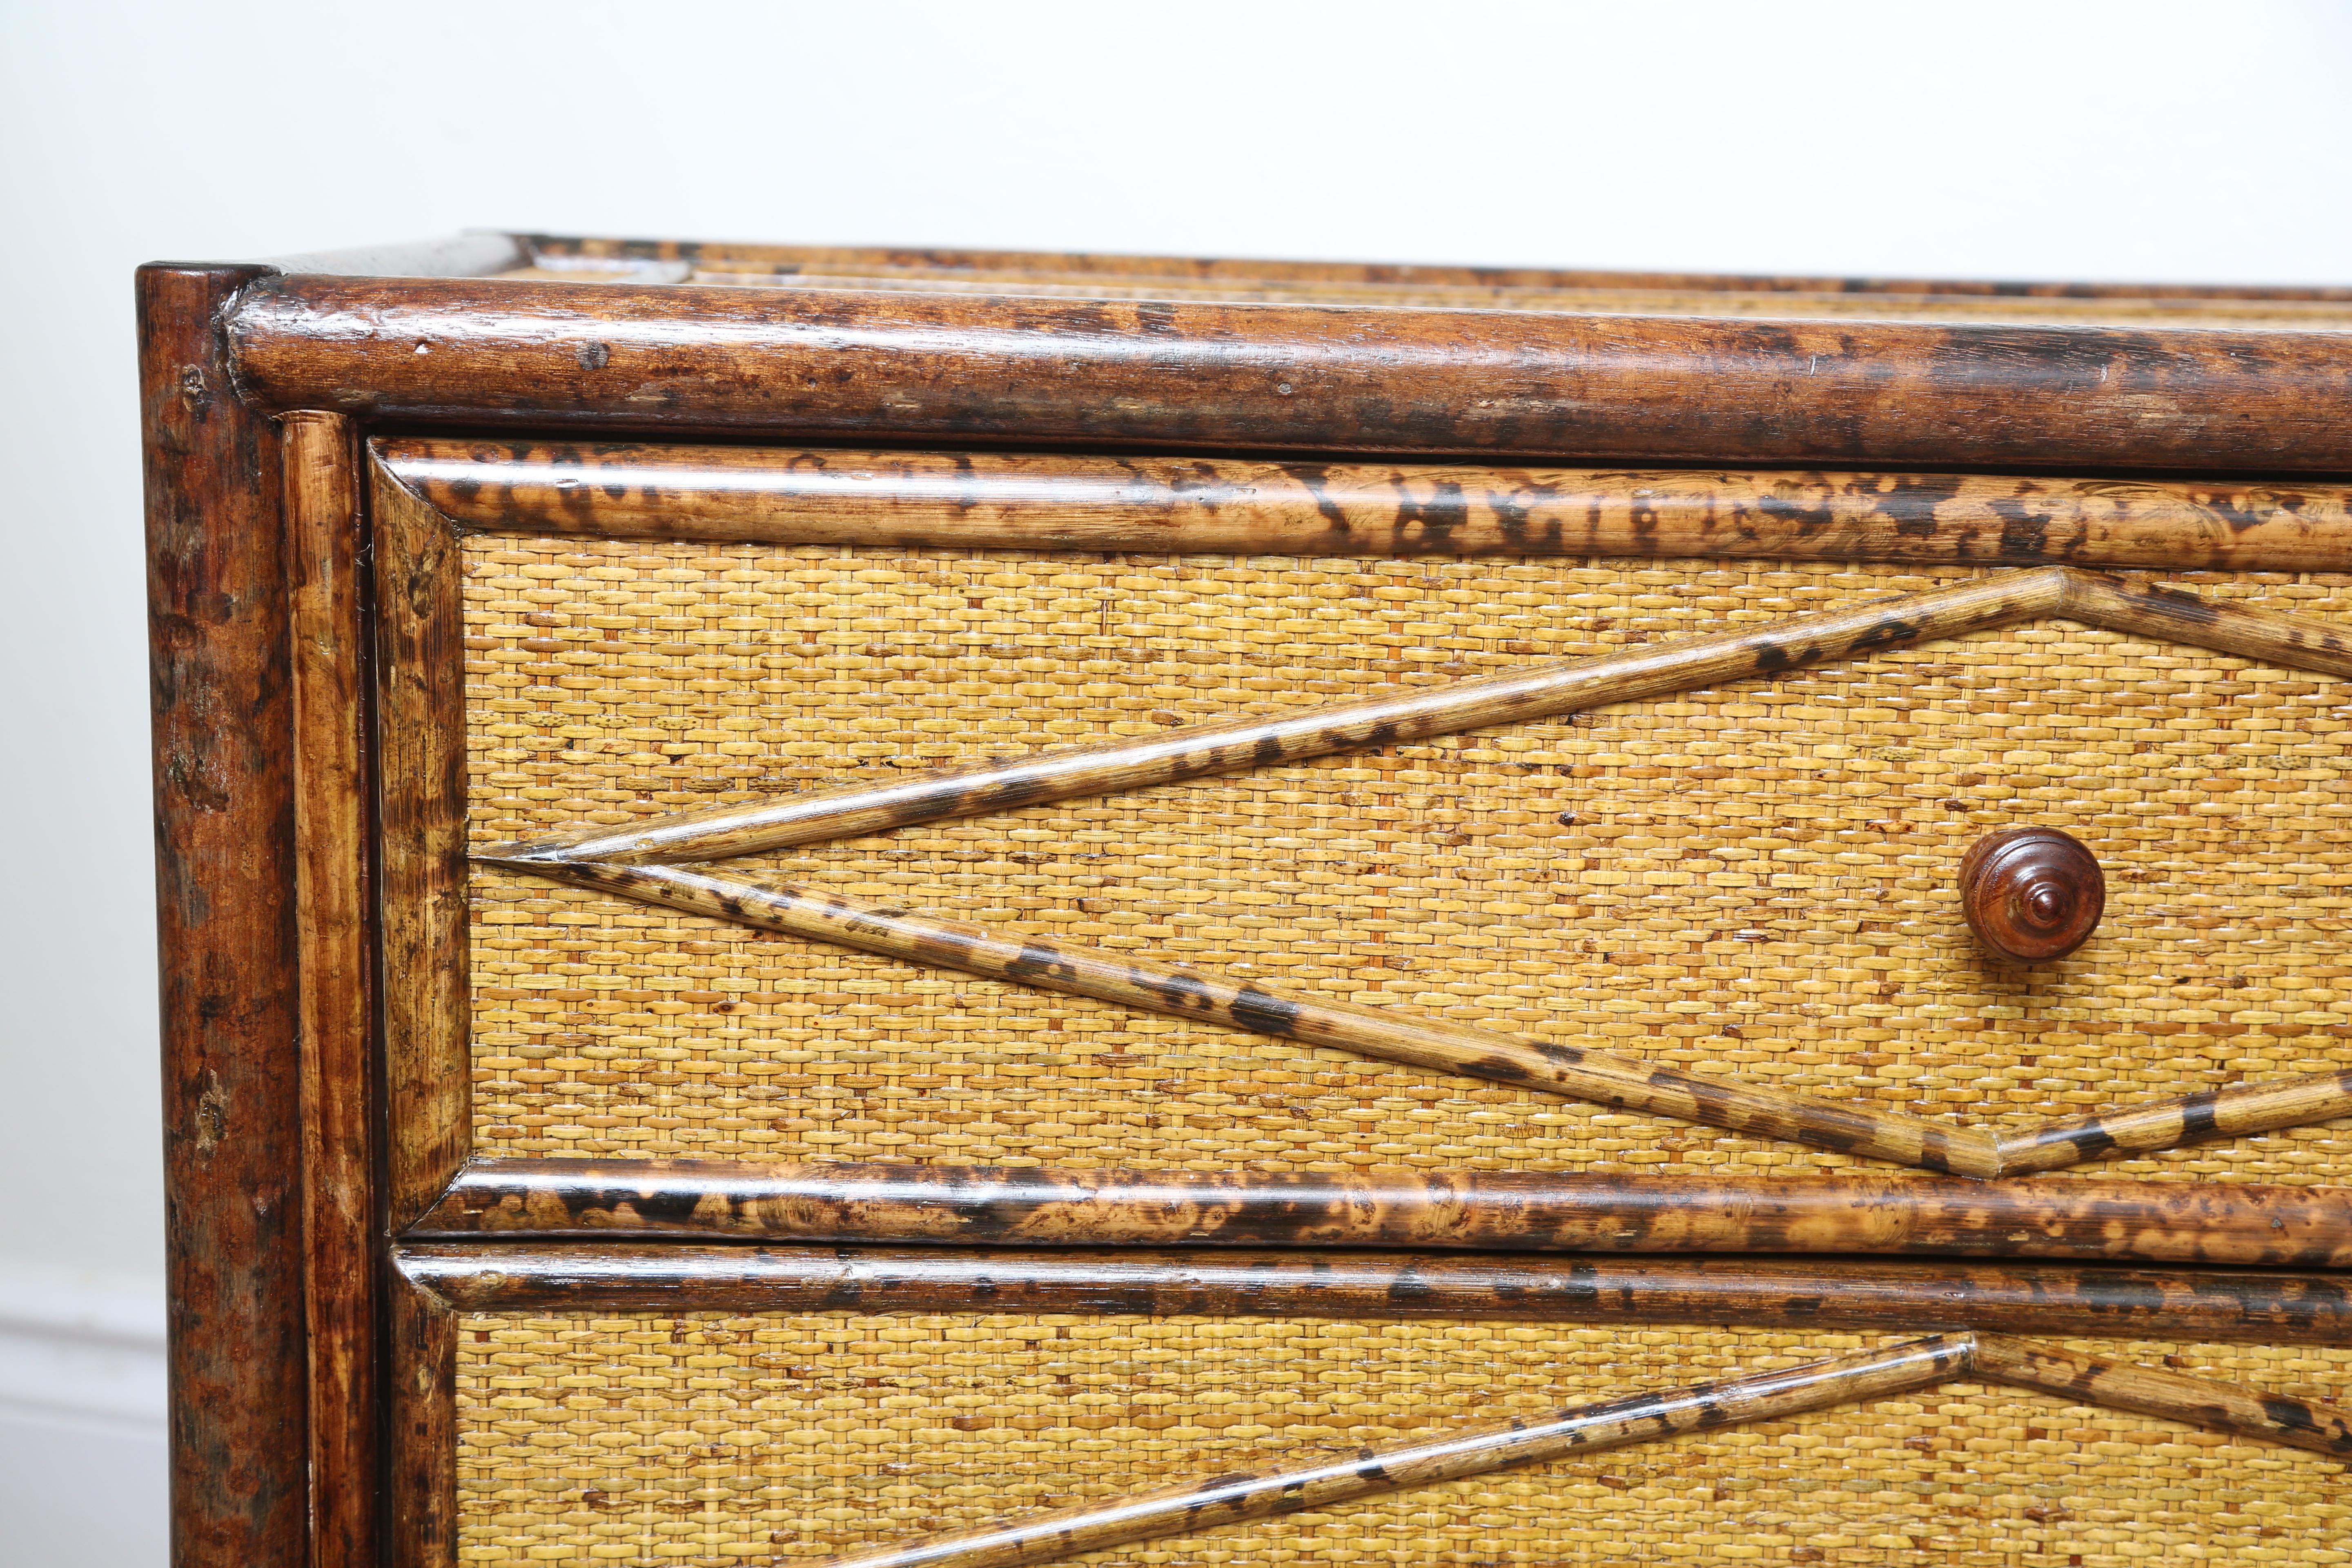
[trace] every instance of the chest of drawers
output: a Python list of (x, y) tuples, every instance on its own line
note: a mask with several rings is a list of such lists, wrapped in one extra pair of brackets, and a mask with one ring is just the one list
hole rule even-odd
[(499, 235), (394, 251), (142, 272), (173, 1306), (175, 1525), (182, 1565), (523, 1563), (1420, 1563), (2336, 1562), (2352, 1501), (2352, 293), (2043, 288), (645, 244)]

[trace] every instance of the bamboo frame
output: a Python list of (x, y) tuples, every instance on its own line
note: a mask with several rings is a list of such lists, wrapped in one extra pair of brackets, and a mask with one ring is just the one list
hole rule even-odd
[[(348, 1277), (346, 1264), (440, 1194), (467, 1151), (458, 922), (463, 904), (451, 519), (390, 483), (371, 489), (385, 550), (370, 563), (352, 520), (352, 442), (374, 419), (519, 421), (532, 428), (828, 430), (1044, 444), (1118, 438), (1092, 420), (1149, 312), (1118, 308), (1090, 325), (1051, 310), (1010, 330), (994, 305), (899, 306), (814, 291), (801, 304), (863, 321), (892, 365), (794, 406), (778, 295), (710, 289), (660, 301), (624, 289), (272, 279), (269, 268), (161, 265), (142, 275), (142, 393), (148, 426), (173, 1303), (174, 1557), (186, 1567), (368, 1561), (360, 1443), (374, 1429), (392, 1487), (379, 1523), (392, 1561), (421, 1567), (454, 1554), (454, 1295)], [(670, 1245), (653, 1255), (599, 1253), (649, 1308), (753, 1271), (806, 1300), (977, 1301), (1000, 1292), (1106, 1311), (1186, 1301), (1295, 1310), (1407, 1310), (1424, 1280), (1454, 1308), (1543, 1297), (1556, 1315), (1602, 1281), (1632, 1312), (1800, 1311), (1808, 1288), (1835, 1284), (1827, 1310), (1881, 1326), (1970, 1306), (1994, 1320), (2293, 1339), (2344, 1335), (2341, 1285), (2318, 1276), (1752, 1264), (1526, 1267), (1449, 1258), (1055, 1257), (820, 1255), (784, 1264), (757, 1247)], [(2337, 374), (2307, 335), (1870, 330), (1798, 396), (1796, 445), (1706, 454), (1746, 461), (1888, 459), (1939, 468), (2125, 459), (2275, 473), (2303, 462), (2342, 472), (2340, 433), (2325, 419)], [(1408, 409), (1370, 349), (1335, 347), (1329, 383), (1274, 393), (1268, 364), (1309, 364), (1315, 345), (1287, 331), (1339, 317), (1186, 309), (1166, 323), (1198, 375), (1136, 416), (1152, 441), (1255, 449), (1282, 442), (1361, 453), (1385, 404), (1423, 423), (1400, 440), (1418, 449), (1603, 453), (1607, 439), (1718, 385), (1768, 411), (1811, 341), (1774, 345), (1750, 325), (1637, 331), (1675, 363), (1655, 377), (1577, 357), (1640, 357), (1552, 323), (1499, 323), (1554, 356), (1534, 379), (1483, 371), (1444, 342), (1398, 339), (1423, 402)], [(1931, 504), (1935, 475), (1825, 482), (1766, 474), (1673, 479), (1666, 511), (1688, 521), (1715, 497), (1750, 514), (1704, 552), (2315, 570), (2336, 566), (2336, 488), (1961, 479)], [(1392, 507), (1374, 504), (1379, 463), (1333, 464), (1335, 506), (1352, 530), (1433, 553), (1504, 547), (1509, 513), (1474, 497), (1456, 523), (1439, 468), (1408, 466)], [(1002, 546), (1273, 549), (1259, 532), (1102, 531), (1057, 546), (1031, 510), (1009, 510)], [(289, 259), (278, 270), (394, 275), (481, 270), (510, 247), (496, 239), (417, 253)], [(1076, 326), (1072, 379), (990, 380), (1053, 319)], [(354, 919), (353, 826), (384, 855), (380, 931)], [(1202, 325), (1276, 329), (1244, 385)], [(1613, 508), (1601, 548), (1639, 548), (1642, 498), (1577, 471)], [(372, 1173), (352, 1122), (373, 1067), (392, 1087)], [(1332, 549), (1301, 510), (1305, 465), (1279, 465), (1291, 548)], [(989, 341), (927, 362), (915, 342), (925, 320), (965, 323)], [(383, 822), (339, 794), (382, 741)], [(1622, 405), (1589, 441), (1559, 412), (1580, 386)], [(477, 1237), (468, 1261), (528, 1271), (562, 1247), (516, 1249)], [(369, 567), (383, 597), (373, 685), (360, 638)], [(1494, 423), (1485, 378), (1537, 400), (1518, 427)], [(392, 1024), (375, 1064), (352, 1024), (373, 1002)], [(369, 1310), (393, 1376), (350, 1354)], [(1215, 484), (1251, 483), (1247, 462), (1217, 456), (1196, 466)], [(2100, 392), (2084, 391), (2083, 351), (2113, 347)], [(1172, 494), (1181, 465), (1151, 458), (1138, 471)], [(1391, 312), (1365, 322), (1445, 327), (1458, 320)], [(677, 358), (641, 375), (658, 339)], [(1653, 546), (1692, 547), (1670, 526)]]

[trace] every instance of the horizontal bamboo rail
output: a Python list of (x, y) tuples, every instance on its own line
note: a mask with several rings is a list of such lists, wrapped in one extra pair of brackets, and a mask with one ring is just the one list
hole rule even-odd
[(2057, 616), (2332, 675), (2352, 677), (2352, 637), (2316, 619), (2230, 605), (2161, 588), (2135, 587), (2065, 566), (2000, 574), (1927, 593), (1590, 658), (1544, 663), (1484, 677), (1271, 716), (1226, 721), (1153, 736), (945, 768), (631, 824), (495, 847), (487, 855), (513, 862), (709, 860), (1067, 798), (1102, 795), (1602, 707)]
[(1215, 1249), (1009, 1249), (785, 1247), (664, 1241), (544, 1242), (479, 1237), (460, 1243), (400, 1244), (394, 1251), (402, 1274), (437, 1300), (463, 1311), (963, 1312), (1483, 1320), (1630, 1325), (1677, 1324), (1908, 1332), (1972, 1328), (2065, 1336), (2352, 1345), (2352, 1287), (2340, 1274), (1914, 1259), (1704, 1257), (1601, 1253), (1567, 1258), (1497, 1254)]
[(1933, 1337), (1680, 1390), (1637, 1394), (1560, 1409), (1546, 1418), (1496, 1422), (1363, 1451), (1352, 1458), (1296, 1469), (1228, 1475), (825, 1560), (820, 1568), (1018, 1568), (1105, 1548), (1328, 1506), (1368, 1495), (1454, 1480), (1498, 1469), (1759, 1420), (1768, 1420), (1917, 1390), (1945, 1381), (1966, 1369), (1975, 1339), (1962, 1334)]
[(2335, 332), (1576, 314), (1570, 312), (931, 295), (906, 291), (725, 288), (502, 279), (400, 279), (259, 277), (241, 289), (220, 322), (238, 387), (261, 409), (325, 409), (370, 418), (530, 429), (772, 432), (787, 439), (1481, 455), (1622, 462), (2340, 474), (2352, 469), (2352, 438), (2339, 415), (2352, 374)]
[(2352, 557), (2352, 490), (2343, 487), (1916, 474), (1499, 468), (1486, 466), (991, 452), (948, 453), (634, 444), (520, 444), (415, 436), (377, 442), (383, 470), (464, 529), (799, 544), (1202, 554), (1675, 556), (2248, 571), (2334, 570)]
[(473, 1163), (407, 1237), (413, 1240), (500, 1236), (512, 1239), (681, 1237), (800, 1243), (980, 1246), (1404, 1247), (1545, 1251), (1806, 1253), (2038, 1258), (2352, 1268), (2352, 1194), (2338, 1188), (2084, 1181), (2000, 1184), (1851, 1175), (1743, 1179), (1550, 1173), (1331, 1173), (997, 1168), (929, 1164), (502, 1159)]
[(693, 868), (597, 861), (508, 861), (486, 853), (478, 861), (740, 923), (1191, 1020), (1205, 1022), (1616, 1106), (1956, 1174), (1989, 1177), (2000, 1173), (1995, 1144), (1990, 1136), (1896, 1113), (1843, 1105), (1582, 1047), (1529, 1039), (1336, 1000), (1278, 993), (1126, 954), (917, 913), (897, 906), (783, 885), (763, 886), (717, 878)]

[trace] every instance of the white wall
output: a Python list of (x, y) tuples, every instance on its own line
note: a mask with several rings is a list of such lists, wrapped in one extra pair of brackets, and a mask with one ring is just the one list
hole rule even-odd
[[(0, 1189), (47, 1200), (0, 1205), (0, 1289), (37, 1302), (0, 1327), (48, 1347), (0, 1361), (0, 1563), (58, 1560), (37, 1542), (72, 1538), (79, 1563), (157, 1561), (152, 1512), (88, 1510), (69, 1479), (106, 1461), (157, 1474), (152, 1320), (118, 1306), (160, 1297), (140, 533), (129, 276), (140, 260), (254, 256), (490, 226), (645, 235), (1838, 273), (2351, 282), (2352, 6), (2240, 0), (2219, 3), (1747, 4), (887, 5), (403, 0), (399, 5), (0, 1), (0, 271), (12, 303), (0, 349), (0, 505), (8, 549), (0, 611), (0, 817), (12, 830), (0, 928)], [(90, 1394), (70, 1417), (53, 1400), (58, 1377)], [(51, 1331), (98, 1312), (109, 1335)]]

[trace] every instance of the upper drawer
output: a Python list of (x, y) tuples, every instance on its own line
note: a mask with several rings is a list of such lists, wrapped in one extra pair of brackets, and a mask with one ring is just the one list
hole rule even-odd
[[(728, 858), (723, 876), (916, 909), (1057, 944), (1172, 962), (1278, 994), (1329, 997), (2013, 1137), (2055, 1118), (2347, 1067), (2347, 687), (2333, 675), (2053, 616), (1863, 651), (1588, 710), (930, 821)], [(1496, 479), (1475, 469), (1400, 471), (1391, 500), (1423, 545), (1478, 555), (1169, 551), (1249, 532), (1298, 552), (1270, 465), (1163, 464), (799, 453), (537, 452), (404, 442), (384, 458), (446, 514), (389, 489), (417, 530), (446, 540), (385, 603), (456, 635), (402, 643), (446, 700), (472, 845), (621, 827), (802, 789), (1333, 703), (1807, 617), (1973, 580), (2036, 555), (1992, 500), (2038, 494), (2041, 555), (2313, 560), (2339, 552), (2341, 497), (2034, 481), (1792, 476), (1515, 474), (1549, 509), (1591, 514), (1574, 543), (1737, 550), (1931, 557), (1873, 562), (1496, 553)], [(488, 1155), (908, 1161), (1192, 1169), (1684, 1170), (1715, 1174), (1854, 1165), (1858, 1157), (847, 948), (499, 868), (479, 868), (469, 892), (471, 1147)], [(1962, 856), (1988, 832), (2021, 824), (2065, 829), (2105, 867), (2105, 918), (2072, 957), (2030, 967), (1994, 963), (1969, 937), (1957, 887)], [(2352, 1121), (2342, 1119), (2079, 1166), (2080, 1173), (2308, 1183), (2352, 1173)], [(2243, 570), (2164, 574), (2201, 601), (2326, 620), (2352, 615), (2352, 574)], [(1160, 551), (1018, 547), (1024, 528), (1050, 545), (1120, 530), (1161, 539)], [(1358, 521), (1368, 488), (1344, 469), (1280, 468), (1336, 490)], [(1264, 491), (1202, 506), (1184, 481)]]

